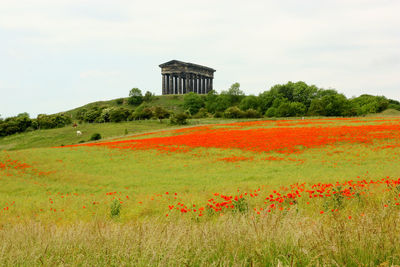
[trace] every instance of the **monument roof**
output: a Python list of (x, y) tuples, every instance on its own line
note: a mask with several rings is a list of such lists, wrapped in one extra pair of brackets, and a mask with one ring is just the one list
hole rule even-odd
[(178, 60), (172, 60), (165, 63), (159, 65), (160, 68), (166, 67), (172, 65), (181, 65), (187, 67), (192, 67), (205, 69), (209, 71), (215, 72), (217, 70), (208, 67), (192, 63), (180, 61)]

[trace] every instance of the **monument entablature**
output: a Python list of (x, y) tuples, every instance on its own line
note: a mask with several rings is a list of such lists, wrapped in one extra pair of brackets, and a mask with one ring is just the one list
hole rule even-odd
[(161, 68), (162, 80), (162, 95), (171, 94), (185, 94), (189, 92), (193, 92), (199, 94), (206, 94), (213, 89), (213, 82), (214, 74), (215, 70), (211, 68), (196, 64), (184, 62), (176, 60), (172, 60), (158, 66)]

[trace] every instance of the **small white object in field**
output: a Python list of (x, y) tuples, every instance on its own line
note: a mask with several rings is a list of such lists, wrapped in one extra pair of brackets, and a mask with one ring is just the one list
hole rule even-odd
[(76, 131), (77, 136), (83, 135), (82, 134), (82, 132), (80, 131)]

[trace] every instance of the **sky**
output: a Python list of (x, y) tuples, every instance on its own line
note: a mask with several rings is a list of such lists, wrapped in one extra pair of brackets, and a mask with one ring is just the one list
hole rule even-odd
[(400, 101), (400, 0), (253, 0), (204, 0), (200, 1), (182, 0), (155, 1), (117, 0), (112, 1), (66, 0), (0, 0), (0, 116), (4, 118), (26, 112), (32, 117), (69, 110), (94, 101), (107, 100), (128, 96), (130, 89), (134, 87), (161, 95), (161, 71), (158, 65), (174, 59), (204, 65), (215, 69), (214, 84), (216, 91), (226, 90), (237, 81), (245, 93), (257, 95), (274, 85), (289, 82), (302, 81), (325, 89), (333, 88), (349, 97), (358, 96), (362, 94), (382, 95)]

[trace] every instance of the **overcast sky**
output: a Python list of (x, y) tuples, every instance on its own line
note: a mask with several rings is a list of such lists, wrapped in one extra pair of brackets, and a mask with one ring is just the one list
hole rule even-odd
[(259, 94), (275, 84), (301, 80), (325, 88), (334, 88), (350, 97), (366, 93), (400, 100), (400, 0), (270, 0), (212, 0), (193, 1), (187, 0), (108, 1), (70, 0), (0, 0), (0, 113), (3, 118), (27, 111), (33, 118), (42, 113), (49, 114), (67, 110), (92, 102), (128, 96), (129, 90), (134, 87), (161, 95), (161, 77), (159, 64), (175, 59), (207, 66), (215, 69), (214, 88), (219, 92), (228, 88), (233, 82), (239, 82), (245, 94)]

